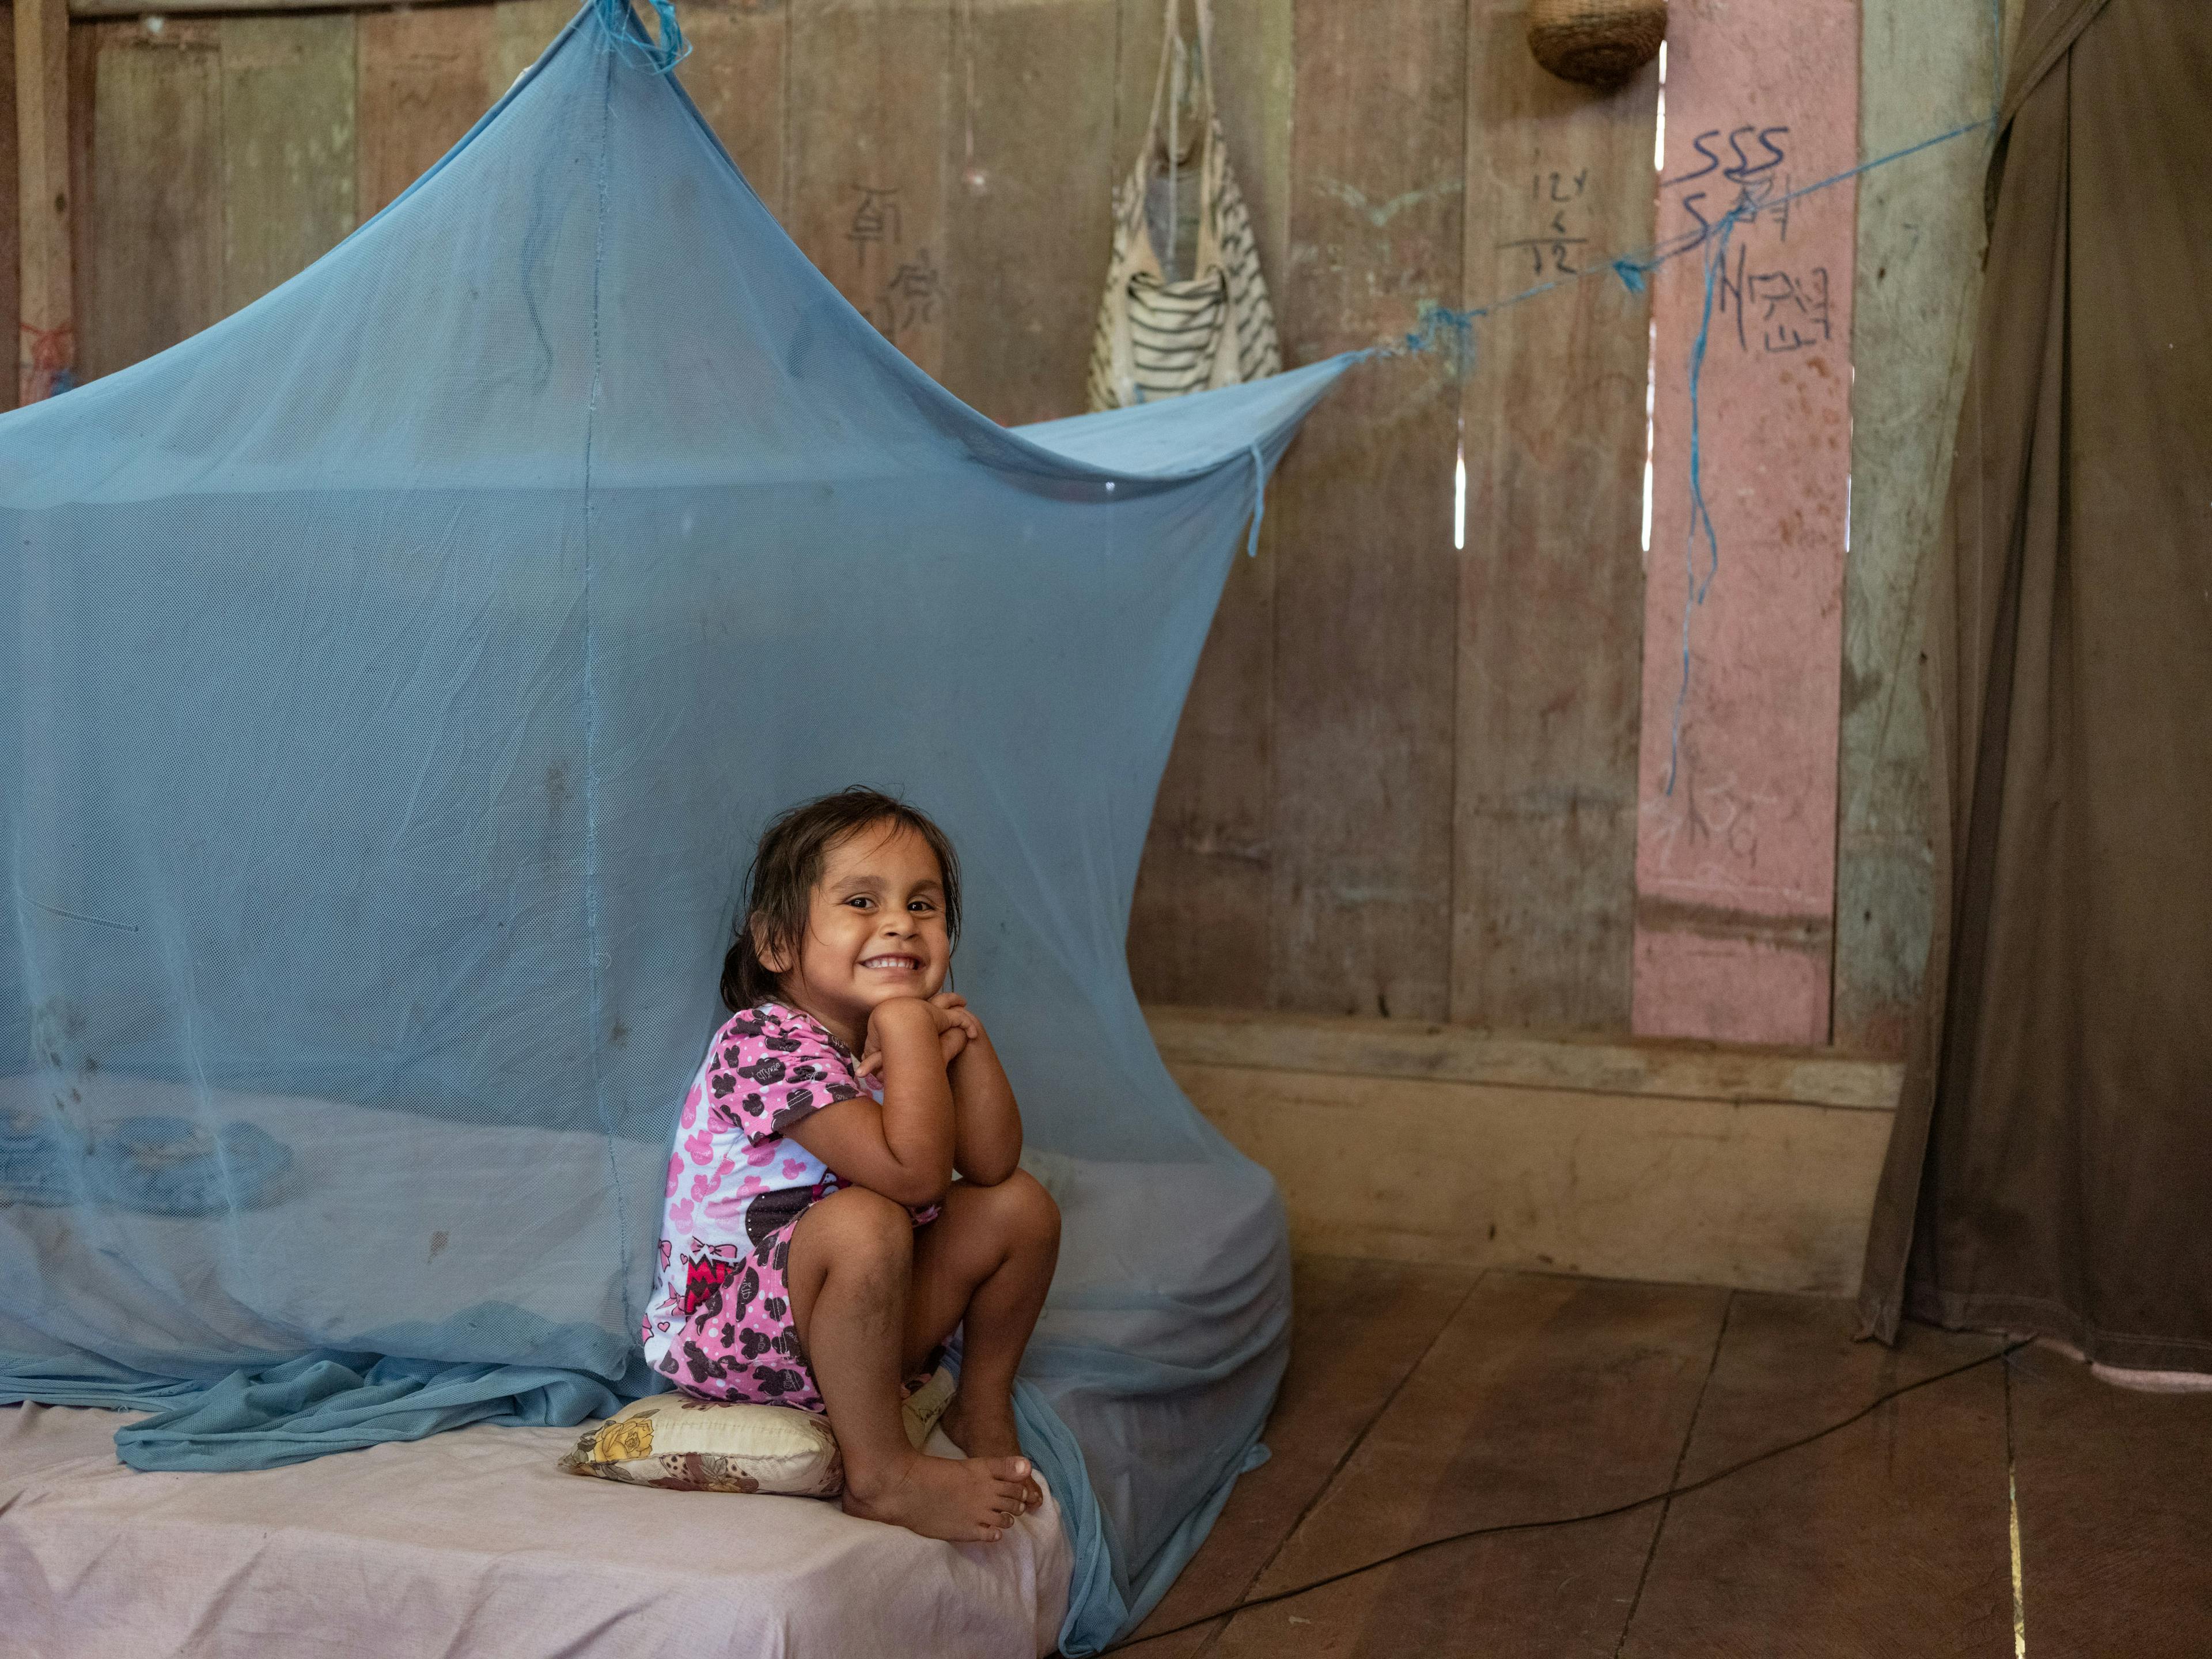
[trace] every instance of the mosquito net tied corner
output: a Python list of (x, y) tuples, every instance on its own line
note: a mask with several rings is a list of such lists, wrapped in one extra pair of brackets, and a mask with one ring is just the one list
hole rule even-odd
[(1066, 1640), (1085, 1652), (1142, 1613), (1195, 1545), (1253, 1448), (1284, 1361), (1289, 1296), (1285, 1229), (1272, 1184), (1197, 1116), (1160, 1064), (1127, 978), (1124, 931), (1152, 801), (1211, 614), (1266, 472), (1346, 359), (1179, 402), (1009, 433), (960, 404), (890, 348), (786, 239), (672, 79), (631, 61), (642, 33), (587, 11), (441, 167), (307, 271), (215, 328), (131, 369), (0, 419), (0, 1397), (158, 1408), (117, 1437), (142, 1468), (257, 1468), (484, 1420), (573, 1422), (651, 1389), (633, 1338), (650, 1284), (665, 1157), (683, 1086), (719, 1020), (718, 966), (754, 835), (777, 808), (855, 781), (902, 792), (946, 825), (971, 876), (958, 981), (988, 1018), (1021, 1098), (1036, 1169), (1065, 1211), (1063, 1261), (1024, 1373), (1024, 1435), (1065, 1502), (1080, 1561)]

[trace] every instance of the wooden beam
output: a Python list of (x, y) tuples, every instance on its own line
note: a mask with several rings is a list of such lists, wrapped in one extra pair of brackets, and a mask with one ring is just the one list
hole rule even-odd
[(1904, 1069), (1896, 1061), (1841, 1055), (1830, 1049), (1749, 1047), (1685, 1040), (1605, 1038), (1575, 1035), (1487, 1030), (1419, 1022), (1148, 1005), (1145, 1015), (1159, 1050), (1170, 1064), (1474, 1084), (1490, 1086), (1744, 1104), (1784, 1104), (1887, 1113), (1895, 1109)]
[(64, 0), (15, 0), (14, 16), (18, 145), (21, 281), (19, 291), (18, 402), (27, 405), (72, 385), (76, 360), (76, 331), (72, 300), (69, 175), (68, 20)]

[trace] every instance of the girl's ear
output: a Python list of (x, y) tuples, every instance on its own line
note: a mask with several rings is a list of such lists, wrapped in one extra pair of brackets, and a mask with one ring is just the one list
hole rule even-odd
[(764, 920), (757, 916), (749, 923), (749, 930), (756, 957), (769, 973), (779, 975), (789, 972), (793, 965), (788, 952), (775, 948), (770, 942)]

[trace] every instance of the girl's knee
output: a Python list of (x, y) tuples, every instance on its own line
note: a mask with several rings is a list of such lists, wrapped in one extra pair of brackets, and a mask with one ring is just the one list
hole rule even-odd
[(905, 1209), (892, 1200), (867, 1188), (847, 1188), (813, 1203), (802, 1217), (799, 1229), (822, 1255), (830, 1268), (864, 1264), (887, 1266), (908, 1264), (912, 1253), (912, 1219)]
[(989, 1189), (1001, 1222), (1010, 1233), (1025, 1240), (1056, 1245), (1061, 1226), (1058, 1206), (1044, 1186), (1026, 1170), (1018, 1169), (1007, 1180)]

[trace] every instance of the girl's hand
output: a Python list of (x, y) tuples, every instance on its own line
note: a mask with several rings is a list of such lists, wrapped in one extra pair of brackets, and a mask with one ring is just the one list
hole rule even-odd
[(938, 1022), (943, 1061), (949, 1068), (971, 1041), (980, 1038), (982, 1030), (979, 1021), (967, 1009), (965, 998), (954, 993), (942, 992), (927, 1000)]
[[(927, 1000), (923, 1005), (929, 1009), (939, 1038), (942, 1063), (949, 1067), (972, 1040), (982, 1035), (980, 1022), (967, 1010), (965, 998), (947, 991)], [(872, 1019), (868, 1030), (865, 1051), (857, 1067), (859, 1076), (870, 1076), (880, 1069), (884, 1055)]]
[[(982, 1029), (978, 1019), (969, 1009), (964, 997), (952, 992), (942, 992), (927, 1000), (938, 1022), (940, 1036), (947, 1036), (955, 1029), (962, 1033), (960, 1048), (969, 1042), (981, 1040)], [(948, 1060), (957, 1048), (948, 1053)]]

